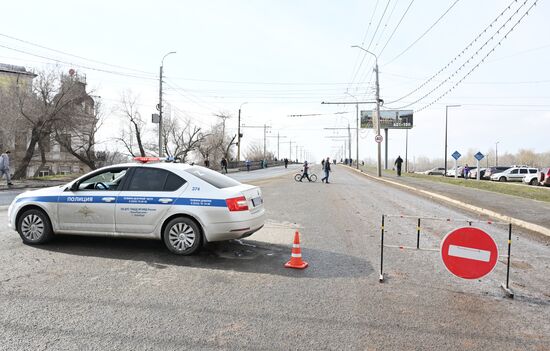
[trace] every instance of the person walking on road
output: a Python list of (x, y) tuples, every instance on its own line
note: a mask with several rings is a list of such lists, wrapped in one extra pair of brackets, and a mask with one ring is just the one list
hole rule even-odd
[(311, 178), (310, 180), (308, 173), (309, 166), (307, 161), (305, 161), (303, 167), (303, 172), (301, 177), (299, 181), (302, 182), (302, 180), (304, 177), (308, 179), (309, 182), (311, 182)]
[(245, 162), (248, 173), (250, 170), (251, 162), (248, 158)]
[(221, 161), (221, 163), (222, 173), (228, 174), (226, 173), (228, 173), (227, 166), (227, 161), (224, 156)]
[(323, 165), (323, 168), (325, 175), (321, 180), (327, 184), (329, 183), (329, 174), (331, 170), (329, 157), (327, 157), (326, 160)]
[(5, 152), (0, 155), (0, 178), (5, 175), (6, 177), (7, 185), (10, 186), (14, 184), (11, 182), (10, 169), (10, 159), (9, 161), (10, 150), (6, 150)]
[(323, 171), (324, 169), (325, 159), (322, 159), (321, 164)]
[(468, 179), (470, 171), (470, 169), (468, 165), (469, 164), (466, 164), (463, 170), (464, 176), (465, 181), (467, 179)]
[(285, 168), (289, 167), (288, 166), (289, 161), (288, 158), (285, 158), (284, 161)]
[(397, 176), (401, 176), (401, 169), (403, 161), (403, 160), (399, 155), (397, 159), (396, 159), (394, 164), (395, 164), (397, 172)]

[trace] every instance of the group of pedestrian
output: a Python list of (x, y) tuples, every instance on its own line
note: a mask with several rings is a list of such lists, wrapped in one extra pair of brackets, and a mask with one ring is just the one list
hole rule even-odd
[[(320, 179), (322, 180), (321, 181), (326, 183), (327, 185), (329, 182), (329, 175), (331, 171), (330, 163), (330, 159), (328, 156), (325, 161), (325, 159), (324, 158), (321, 162), (322, 168), (324, 173), (324, 177)], [(309, 165), (307, 161), (304, 161), (302, 173), (302, 175), (299, 180), (301, 183), (304, 177), (305, 178), (309, 181), (311, 182), (311, 180), (309, 176)], [(286, 169), (287, 162), (285, 162), (285, 167)]]

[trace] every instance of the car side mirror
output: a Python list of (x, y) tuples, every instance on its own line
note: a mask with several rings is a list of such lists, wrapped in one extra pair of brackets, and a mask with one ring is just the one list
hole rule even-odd
[(79, 186), (78, 182), (76, 182), (72, 184), (69, 189), (70, 191), (74, 191), (73, 192), (78, 190), (78, 186)]

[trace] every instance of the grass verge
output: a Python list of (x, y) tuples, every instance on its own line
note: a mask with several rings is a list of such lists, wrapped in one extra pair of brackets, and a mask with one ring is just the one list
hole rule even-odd
[[(443, 183), (470, 188), (478, 189), (530, 199), (546, 202), (550, 202), (550, 189), (539, 186), (532, 186), (521, 183), (506, 183), (483, 180), (478, 181), (471, 179), (466, 180), (462, 178), (455, 179), (452, 177), (434, 176), (412, 173), (403, 174), (403, 176), (435, 182)], [(394, 175), (396, 171), (383, 170), (383, 174), (390, 175)], [(376, 172), (376, 169), (370, 168), (364, 168), (370, 173)]]

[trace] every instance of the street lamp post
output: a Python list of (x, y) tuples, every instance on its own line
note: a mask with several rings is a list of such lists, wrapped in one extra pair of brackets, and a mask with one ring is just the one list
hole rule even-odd
[(498, 146), (499, 142), (498, 140), (495, 144), (495, 167), (499, 166), (498, 165)]
[(443, 175), (445, 177), (447, 173), (447, 144), (448, 136), (447, 138), (448, 114), (448, 108), (451, 107), (459, 107), (462, 105), (446, 105), (445, 124), (445, 146), (444, 150), (445, 154), (444, 158), (445, 166), (444, 164), (445, 171)]
[[(374, 56), (375, 60), (375, 65), (376, 89), (376, 94), (375, 98), (376, 102), (376, 131), (377, 137), (380, 136), (380, 102), (381, 102), (380, 98), (379, 77), (378, 63), (378, 59), (377, 55), (358, 45), (353, 45), (352, 48), (358, 48)], [(381, 170), (381, 143), (377, 143), (377, 173), (378, 177), (382, 177)]]
[(244, 104), (247, 104), (247, 102), (245, 102), (241, 104), (238, 111), (238, 123), (237, 150), (237, 162), (240, 162), (240, 157), (241, 139), (241, 109)]
[(159, 157), (163, 156), (162, 138), (162, 134), (163, 112), (163, 106), (162, 99), (163, 95), (162, 91), (163, 75), (163, 64), (164, 60), (168, 55), (177, 53), (175, 51), (171, 51), (164, 55), (161, 61), (160, 71), (159, 82), (159, 103), (158, 107), (159, 115), (159, 134), (158, 138), (159, 148)]

